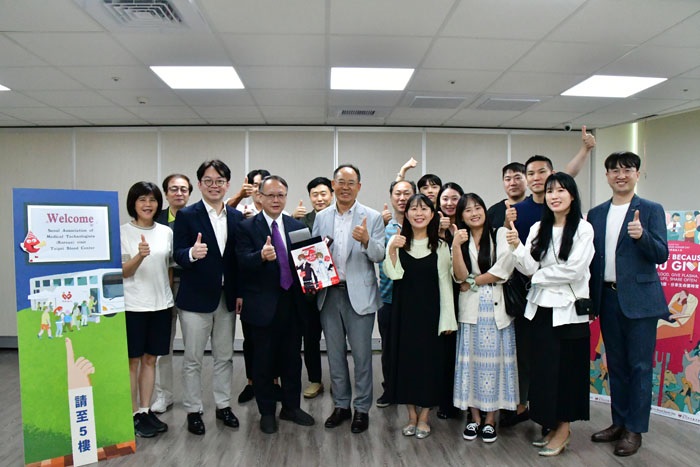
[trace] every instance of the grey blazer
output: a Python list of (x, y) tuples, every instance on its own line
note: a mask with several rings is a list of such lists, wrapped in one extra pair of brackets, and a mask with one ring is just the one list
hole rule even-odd
[[(360, 225), (365, 217), (367, 218), (367, 227), (370, 237), (366, 250), (359, 242), (350, 239), (350, 248), (346, 263), (346, 279), (349, 298), (354, 311), (359, 315), (375, 313), (382, 304), (378, 288), (378, 282), (374, 264), (383, 261), (385, 254), (385, 240), (384, 225), (381, 215), (376, 211), (356, 202), (354, 209), (352, 226)], [(334, 236), (334, 222), (337, 211), (335, 202), (331, 206), (317, 213), (313, 228), (313, 236)], [(323, 289), (318, 294), (317, 298), (318, 308), (322, 308), (328, 289)], [(335, 242), (330, 246), (331, 256), (335, 257)]]

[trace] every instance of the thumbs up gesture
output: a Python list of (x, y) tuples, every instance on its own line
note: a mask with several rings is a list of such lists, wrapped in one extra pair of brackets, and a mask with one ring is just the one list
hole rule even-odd
[(456, 225), (452, 224), (449, 229), (453, 236), (453, 240), (452, 244), (453, 248), (458, 247), (468, 241), (469, 235), (466, 229), (458, 229)]
[(369, 240), (369, 234), (367, 228), (367, 219), (368, 218), (364, 217), (360, 225), (354, 227), (352, 234), (352, 238), (360, 243), (366, 248), (368, 244)]
[(507, 199), (505, 202), (506, 211), (505, 212), (505, 220), (504, 227), (509, 228), (510, 228), (510, 224), (515, 222), (517, 219), (517, 210), (513, 207), (512, 207), (510, 202)]
[(403, 248), (406, 244), (406, 237), (399, 234), (395, 234), (391, 239), (390, 242), (390, 251), (394, 251), (400, 248)]
[(449, 217), (444, 215), (441, 211), (438, 211), (439, 218), (439, 230), (444, 231), (448, 230), (449, 229), (451, 224), (450, 219)]
[(517, 248), (520, 243), (518, 232), (515, 228), (514, 224), (511, 220), (508, 231), (506, 234), (506, 238), (509, 245), (514, 248)]
[(198, 232), (197, 238), (191, 250), (191, 254), (194, 259), (201, 259), (206, 257), (208, 251), (207, 244), (202, 242), (202, 234)]
[(591, 150), (595, 147), (596, 143), (595, 138), (591, 133), (587, 133), (586, 131), (586, 127), (584, 124), (582, 127), (582, 142), (586, 149), (590, 151)]
[(307, 213), (307, 211), (303, 204), (303, 200), (300, 200), (298, 206), (297, 206), (292, 214), (292, 217), (296, 219), (300, 219), (304, 217)]
[(267, 236), (266, 242), (261, 250), (261, 256), (263, 261), (276, 261), (276, 254), (275, 247), (271, 243), (271, 237)]
[(239, 193), (243, 198), (248, 197), (250, 197), (253, 193), (255, 189), (254, 184), (250, 183), (247, 177), (245, 177)]
[(384, 208), (382, 212), (382, 216), (384, 223), (385, 226), (389, 223), (392, 217), (392, 215), (390, 211), (389, 210), (388, 205), (389, 204), (385, 203)]
[(138, 245), (138, 251), (140, 256), (144, 258), (150, 255), (150, 247), (143, 234), (141, 234), (141, 241)]
[(635, 210), (634, 217), (632, 221), (628, 223), (627, 228), (629, 236), (637, 241), (642, 236), (643, 232), (643, 228), (639, 217), (640, 213), (639, 210)]

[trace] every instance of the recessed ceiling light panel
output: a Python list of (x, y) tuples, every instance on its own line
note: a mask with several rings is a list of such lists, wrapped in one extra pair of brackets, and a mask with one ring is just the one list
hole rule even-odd
[(10, 89), (2, 85), (0, 85), (0, 91), (10, 91)]
[(561, 95), (566, 96), (603, 97), (623, 98), (628, 97), (658, 84), (666, 80), (668, 78), (639, 77), (602, 75), (595, 75), (562, 93)]
[(150, 66), (151, 70), (155, 73), (172, 89), (243, 89), (244, 86), (234, 68), (230, 66)]
[(367, 90), (390, 91), (400, 91), (404, 90), (415, 69), (395, 68), (357, 68), (333, 67), (331, 70), (331, 89), (336, 90)]

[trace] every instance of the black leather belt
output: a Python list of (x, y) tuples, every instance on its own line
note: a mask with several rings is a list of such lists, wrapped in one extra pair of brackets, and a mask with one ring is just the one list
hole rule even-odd
[(617, 291), (617, 283), (615, 282), (604, 282), (604, 287), (613, 290)]

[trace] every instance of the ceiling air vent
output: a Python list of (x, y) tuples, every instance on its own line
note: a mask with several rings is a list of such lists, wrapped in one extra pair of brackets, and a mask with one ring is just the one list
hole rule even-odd
[(148, 28), (152, 27), (177, 26), (183, 21), (176, 8), (168, 0), (103, 0), (103, 3), (108, 12), (121, 24), (134, 27), (143, 27)]
[(410, 107), (414, 108), (437, 109), (456, 109), (464, 103), (465, 99), (462, 97), (452, 97), (430, 96), (416, 96), (411, 103)]
[(198, 0), (73, 0), (77, 5), (109, 31), (114, 32), (152, 31), (156, 32), (169, 31), (207, 31), (209, 28), (198, 4)]
[(529, 98), (531, 99), (513, 98), (488, 98), (476, 107), (481, 110), (511, 111), (522, 111), (535, 104), (539, 103), (541, 99), (537, 99)]
[(363, 110), (351, 109), (343, 109), (338, 112), (338, 117), (368, 117), (375, 116), (376, 112), (375, 110), (367, 109)]

